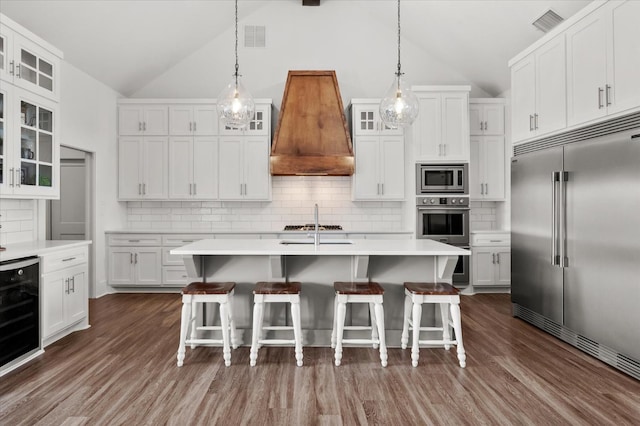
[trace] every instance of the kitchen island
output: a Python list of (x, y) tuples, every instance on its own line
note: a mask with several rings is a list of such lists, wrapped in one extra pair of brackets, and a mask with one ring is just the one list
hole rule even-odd
[[(389, 346), (399, 346), (403, 314), (403, 281), (429, 281), (450, 282), (459, 256), (468, 256), (470, 251), (431, 240), (347, 240), (331, 239), (321, 236), (319, 245), (314, 245), (312, 239), (271, 240), (251, 239), (212, 239), (202, 240), (171, 250), (170, 254), (183, 256), (190, 281), (233, 281), (237, 283), (234, 310), (237, 326), (240, 330), (244, 344), (249, 344), (251, 335), (252, 287), (258, 281), (286, 280), (302, 282), (301, 313), (304, 345), (329, 345), (333, 319), (333, 282), (338, 281), (377, 281), (385, 288), (385, 325), (387, 330)], [(368, 315), (368, 306), (355, 306), (347, 312), (347, 321), (354, 324), (365, 323)], [(270, 321), (290, 322), (284, 304), (281, 309), (275, 308), (264, 314), (272, 317)], [(433, 320), (433, 315), (425, 312), (425, 321)]]

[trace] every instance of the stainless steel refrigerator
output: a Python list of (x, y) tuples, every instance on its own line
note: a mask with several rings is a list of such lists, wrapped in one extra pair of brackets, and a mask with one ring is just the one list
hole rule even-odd
[(512, 298), (514, 314), (640, 380), (640, 128), (605, 136), (563, 144), (533, 145), (519, 154), (517, 148), (511, 167), (512, 191)]

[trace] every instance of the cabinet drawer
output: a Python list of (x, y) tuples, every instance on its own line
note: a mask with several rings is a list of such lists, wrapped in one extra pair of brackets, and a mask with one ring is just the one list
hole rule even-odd
[(164, 247), (162, 250), (162, 264), (165, 266), (180, 266), (184, 267), (184, 263), (182, 255), (173, 255), (169, 252), (175, 247)]
[(143, 234), (117, 234), (109, 236), (108, 244), (111, 246), (161, 246), (161, 236), (157, 235), (149, 234), (151, 235)]
[(185, 286), (190, 282), (185, 267), (173, 266), (167, 267), (162, 267), (162, 282), (163, 286), (181, 287)]
[(510, 233), (496, 232), (497, 233), (492, 233), (472, 234), (471, 239), (471, 246), (510, 246)]
[(85, 247), (63, 250), (54, 253), (43, 255), (41, 258), (41, 269), (40, 273), (44, 274), (70, 267), (87, 263), (88, 251), (86, 245)]
[(213, 238), (213, 234), (194, 234), (192, 235), (183, 234), (179, 235), (162, 235), (162, 245), (165, 246), (178, 247), (197, 241), (204, 239), (209, 239)]

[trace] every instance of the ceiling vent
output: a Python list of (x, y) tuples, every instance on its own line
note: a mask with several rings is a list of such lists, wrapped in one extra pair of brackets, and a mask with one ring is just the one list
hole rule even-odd
[(532, 23), (535, 27), (544, 32), (548, 32), (555, 27), (564, 20), (562, 17), (552, 10), (550, 9)]
[(245, 25), (244, 30), (244, 47), (249, 48), (264, 48), (266, 45), (266, 26), (261, 26)]

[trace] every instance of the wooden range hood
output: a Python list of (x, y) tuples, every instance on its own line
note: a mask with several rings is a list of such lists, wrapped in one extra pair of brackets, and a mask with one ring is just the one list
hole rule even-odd
[(289, 71), (271, 152), (270, 163), (271, 175), (322, 175), (345, 176), (354, 174), (354, 164), (353, 149), (348, 129), (335, 71)]

